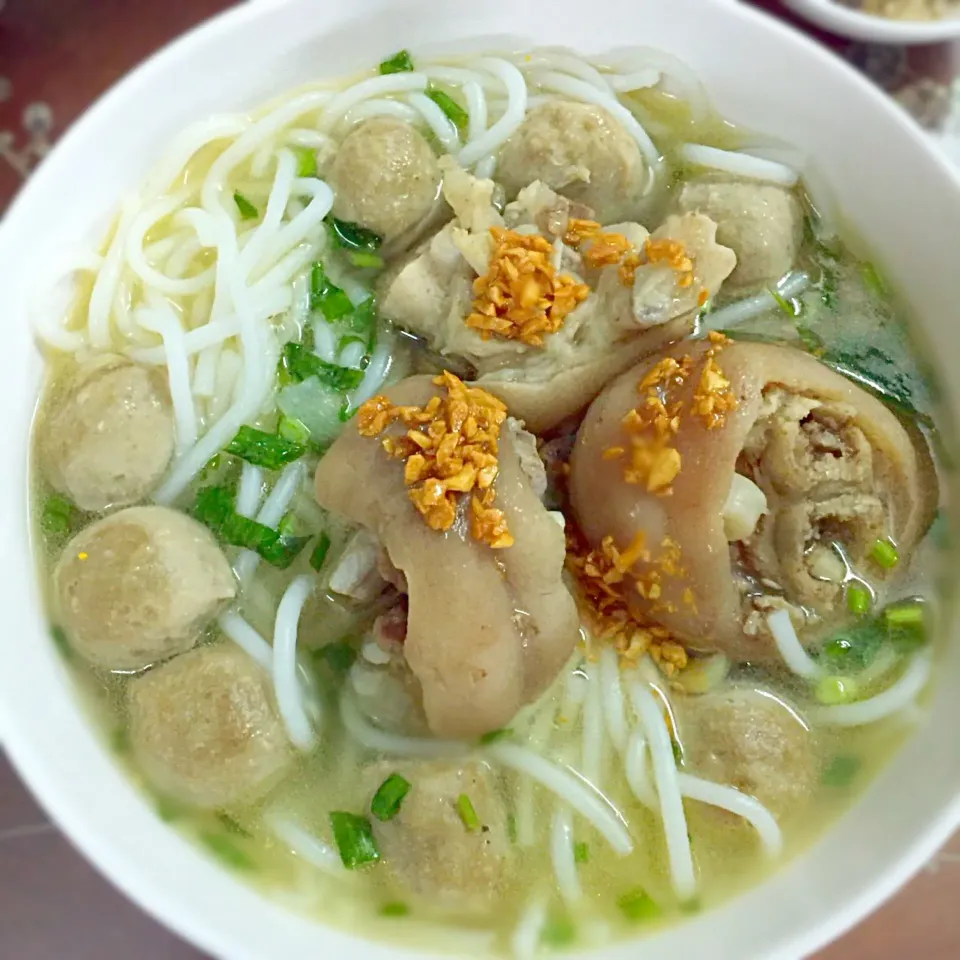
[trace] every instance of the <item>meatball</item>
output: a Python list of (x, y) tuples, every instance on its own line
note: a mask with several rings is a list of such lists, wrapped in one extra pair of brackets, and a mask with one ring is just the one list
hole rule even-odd
[[(502, 898), (509, 848), (506, 805), (495, 787), (491, 770), (485, 763), (472, 762), (457, 766), (441, 762), (414, 762), (397, 766), (380, 765), (372, 771), (372, 791), (392, 772), (398, 772), (412, 785), (397, 815), (386, 823), (373, 818), (373, 826), (385, 866), (398, 886), (444, 911), (477, 915), (493, 910)], [(473, 831), (466, 827), (457, 807), (458, 797), (468, 797), (482, 825)]]
[(721, 784), (730, 785), (760, 801), (778, 818), (797, 810), (813, 793), (818, 783), (819, 763), (812, 736), (799, 715), (779, 698), (764, 690), (743, 687), (731, 689), (689, 700), (681, 715), (681, 729), (686, 763), (693, 773)]
[(209, 531), (191, 518), (170, 508), (152, 506), (128, 508), (88, 526), (68, 543), (54, 573), (54, 588), (61, 621), (72, 647), (93, 664), (109, 669), (135, 670), (189, 650), (223, 603), (236, 595), (236, 582), (229, 564)]
[(678, 202), (681, 212), (701, 212), (718, 223), (717, 241), (733, 250), (737, 258), (737, 265), (728, 282), (732, 285), (743, 287), (776, 282), (793, 268), (802, 241), (803, 219), (799, 201), (791, 191), (776, 185), (736, 181), (703, 180), (686, 183), (680, 193)]
[(333, 213), (338, 218), (357, 223), (379, 234), (387, 244), (411, 236), (435, 209), (439, 195), (441, 176), (437, 159), (425, 138), (408, 123), (388, 118), (377, 118), (365, 122), (349, 133), (340, 146), (328, 174), (328, 181), (335, 194)]
[(157, 790), (173, 799), (203, 808), (215, 808), (242, 801), (254, 801), (268, 791), (289, 767), (293, 754), (273, 701), (268, 675), (245, 653), (232, 645), (220, 644), (196, 649), (133, 680), (128, 690), (128, 705), (131, 747), (142, 771)]
[(80, 368), (41, 424), (39, 452), (42, 470), (50, 484), (84, 510), (100, 513), (111, 507), (123, 507), (144, 499), (158, 483), (166, 469), (174, 450), (174, 423), (167, 386), (159, 370), (140, 366), (121, 358), (112, 357)]
[(524, 187), (539, 180), (567, 198), (592, 208), (601, 223), (632, 219), (643, 195), (647, 179), (647, 168), (636, 142), (610, 114), (596, 106), (576, 102), (552, 101), (531, 110), (523, 122), (501, 151), (496, 176), (512, 199)]

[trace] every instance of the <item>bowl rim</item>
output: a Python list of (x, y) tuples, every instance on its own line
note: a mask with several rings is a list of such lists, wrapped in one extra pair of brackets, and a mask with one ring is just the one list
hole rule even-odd
[(853, 39), (870, 42), (909, 45), (935, 44), (960, 38), (960, 13), (933, 21), (904, 21), (887, 18), (848, 7), (835, 0), (781, 0), (784, 6), (818, 26), (833, 33)]
[[(139, 907), (185, 939), (219, 957), (249, 957), (230, 936), (195, 909), (186, 909), (184, 900), (167, 892), (161, 895), (149, 870), (117, 853), (108, 837), (88, 829), (82, 809), (67, 795), (49, 786), (54, 760), (29, 746), (29, 737), (18, 736), (15, 717), (0, 700), (0, 744), (35, 797), (72, 844), (114, 885)], [(828, 912), (788, 942), (782, 941), (765, 954), (767, 960), (795, 960), (826, 945), (854, 926), (911, 878), (960, 825), (960, 792), (928, 822), (904, 854), (884, 868), (850, 900)], [(222, 11), (170, 42), (122, 77), (70, 126), (41, 165), (41, 169), (70, 148), (73, 139), (92, 119), (111, 112), (115, 102), (124, 99), (128, 86), (167, 69), (167, 63), (183, 55), (228, 23), (238, 24), (284, 6), (289, 0), (259, 0)], [(807, 57), (843, 70), (849, 80), (899, 118), (902, 127), (910, 120), (850, 65), (843, 64), (810, 38), (794, 30), (770, 14), (730, 0), (708, 0), (744, 18), (751, 19), (778, 34), (780, 40), (803, 47)], [(12, 236), (11, 223), (33, 189), (29, 181), (14, 201), (0, 226), (0, 252)], [(957, 172), (929, 144), (924, 148), (955, 181)], [(399, 956), (404, 948), (396, 946), (392, 955)], [(916, 130), (916, 143), (924, 142)]]

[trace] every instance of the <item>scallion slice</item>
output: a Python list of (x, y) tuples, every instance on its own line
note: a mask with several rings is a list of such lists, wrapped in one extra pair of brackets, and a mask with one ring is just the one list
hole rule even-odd
[(311, 438), (311, 432), (303, 422), (295, 418), (289, 417), (285, 415), (281, 415), (277, 428), (277, 434), (281, 437), (287, 440), (301, 445), (306, 447)]
[(234, 200), (241, 217), (244, 220), (256, 220), (259, 216), (259, 212), (257, 207), (239, 191), (234, 191)]
[(239, 457), (254, 465), (263, 467), (270, 470), (276, 470), (287, 464), (300, 458), (306, 451), (305, 445), (249, 426), (244, 425), (225, 449), (229, 453)]
[(379, 254), (361, 250), (359, 251), (353, 251), (349, 253), (350, 262), (356, 267), (360, 269), (382, 269), (384, 265), (384, 260)]
[(443, 91), (432, 87), (426, 94), (443, 112), (454, 124), (461, 133), (466, 129), (469, 122), (469, 114), (450, 95)]
[(326, 663), (335, 673), (344, 674), (350, 669), (357, 657), (357, 652), (354, 646), (344, 639), (324, 645), (314, 652), (315, 659)]
[(325, 319), (331, 322), (335, 321), (349, 314), (353, 309), (353, 305), (346, 293), (328, 280), (323, 264), (318, 261), (313, 264), (310, 276), (310, 309), (319, 309), (323, 314)]
[(373, 252), (379, 249), (383, 242), (382, 237), (375, 232), (359, 224), (330, 216), (326, 221), (330, 237), (335, 247), (347, 250)]
[(572, 921), (567, 917), (549, 919), (545, 924), (541, 932), (541, 942), (545, 945), (555, 948), (562, 948), (568, 946), (576, 940), (576, 929)]
[(393, 902), (384, 904), (379, 910), (381, 917), (388, 917), (393, 918), (408, 916), (410, 912), (409, 908), (404, 902)]
[(898, 565), (900, 559), (898, 551), (894, 543), (888, 539), (877, 539), (872, 545), (870, 551), (871, 558), (880, 566), (885, 569), (892, 569)]
[(871, 606), (871, 595), (869, 590), (862, 586), (853, 584), (847, 587), (846, 597), (848, 610), (859, 617), (869, 613)]
[(367, 818), (343, 811), (332, 811), (329, 816), (334, 837), (343, 865), (349, 870), (379, 861), (380, 855), (373, 833), (371, 825)]
[(855, 700), (860, 692), (855, 680), (849, 677), (833, 676), (820, 677), (816, 685), (815, 692), (816, 699), (821, 703), (829, 706), (849, 703)]
[(54, 494), (48, 497), (43, 505), (41, 517), (41, 526), (44, 533), (52, 537), (67, 537), (71, 532), (78, 513), (76, 507), (68, 500), (62, 496)]
[(395, 54), (381, 62), (379, 66), (379, 74), (385, 75), (403, 72), (413, 72), (414, 66), (411, 55), (406, 49), (402, 49)]
[(318, 173), (317, 156), (316, 151), (307, 147), (296, 147), (294, 151), (297, 163), (296, 172), (297, 176), (301, 178), (311, 178), (316, 177)]
[(783, 297), (775, 287), (769, 287), (768, 291), (782, 312), (792, 319), (798, 315), (792, 302)]
[(322, 533), (318, 538), (310, 557), (310, 564), (313, 569), (319, 572), (323, 566), (331, 546), (331, 539), (326, 533)]
[(637, 889), (621, 895), (617, 902), (618, 907), (628, 920), (635, 923), (657, 919), (661, 916), (662, 911), (653, 899), (642, 889)]
[(480, 736), (479, 743), (483, 745), (492, 744), (510, 736), (513, 731), (509, 728), (502, 728), (496, 730), (490, 731)]
[(233, 868), (243, 870), (250, 870), (256, 865), (248, 853), (229, 837), (211, 830), (201, 831), (200, 840), (222, 861)]
[(464, 825), (469, 832), (475, 832), (481, 828), (481, 822), (468, 795), (464, 793), (459, 795), (456, 802), (456, 807), (459, 814)]
[(576, 842), (574, 845), (574, 858), (576, 863), (583, 864), (589, 862), (590, 856), (589, 844), (585, 842)]
[(834, 787), (843, 787), (848, 786), (859, 771), (862, 764), (858, 757), (848, 756), (838, 756), (833, 758), (822, 774), (821, 781), (825, 786)]
[(394, 818), (398, 813), (404, 799), (411, 788), (411, 784), (398, 773), (392, 773), (380, 786), (372, 799), (370, 807), (372, 815), (384, 823)]
[(316, 376), (323, 384), (341, 392), (355, 389), (363, 379), (363, 371), (339, 366), (325, 361), (296, 343), (289, 343), (284, 346), (280, 363), (291, 383), (301, 382)]

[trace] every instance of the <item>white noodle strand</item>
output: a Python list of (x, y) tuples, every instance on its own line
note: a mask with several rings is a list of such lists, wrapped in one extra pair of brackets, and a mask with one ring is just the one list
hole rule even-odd
[(280, 602), (276, 617), (273, 648), (273, 674), (274, 688), (278, 709), (291, 742), (301, 751), (310, 752), (316, 744), (314, 731), (303, 701), (303, 689), (300, 683), (297, 660), (297, 637), (299, 620), (304, 606), (315, 588), (316, 581), (312, 575), (301, 575), (293, 580), (287, 588)]

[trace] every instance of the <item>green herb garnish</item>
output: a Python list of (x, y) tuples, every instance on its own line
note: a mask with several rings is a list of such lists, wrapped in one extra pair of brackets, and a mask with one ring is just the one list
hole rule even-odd
[(323, 566), (331, 546), (331, 539), (326, 533), (322, 533), (318, 538), (310, 557), (310, 564), (313, 569), (319, 572)]
[(250, 870), (255, 866), (255, 862), (246, 851), (239, 846), (230, 838), (222, 834), (211, 831), (201, 831), (200, 836), (201, 841), (222, 861), (233, 868), (244, 870)]
[(309, 444), (311, 437), (311, 432), (303, 422), (297, 419), (289, 417), (285, 415), (281, 415), (277, 428), (277, 434), (281, 437), (287, 440), (305, 447)]
[(628, 921), (636, 923), (653, 920), (658, 918), (662, 915), (662, 911), (652, 898), (643, 890), (638, 888), (623, 895), (617, 900), (617, 905)]
[(848, 677), (834, 676), (825, 676), (818, 680), (814, 691), (816, 699), (822, 704), (830, 706), (849, 703), (857, 699), (859, 688), (855, 680)]
[(256, 206), (239, 191), (234, 191), (234, 200), (240, 215), (243, 220), (253, 220), (259, 218), (259, 212)]
[(464, 793), (459, 795), (456, 802), (456, 808), (465, 827), (469, 832), (475, 832), (481, 828), (481, 822), (468, 795)]
[(572, 921), (568, 917), (550, 918), (545, 924), (541, 932), (541, 942), (548, 947), (559, 948), (568, 946), (576, 940), (576, 929)]
[(60, 495), (55, 494), (48, 497), (44, 502), (41, 515), (41, 528), (48, 537), (65, 539), (72, 533), (74, 525), (79, 517), (79, 511), (69, 500)]
[(324, 385), (341, 392), (355, 389), (363, 380), (363, 371), (339, 366), (323, 360), (297, 343), (287, 343), (283, 349), (280, 362), (281, 367), (286, 372), (289, 383), (297, 383), (316, 376)]
[(465, 131), (469, 122), (469, 115), (448, 93), (438, 89), (432, 88), (427, 90), (426, 95), (442, 110), (445, 115), (457, 128), (461, 133)]
[(412, 72), (415, 68), (410, 54), (405, 48), (380, 63), (378, 72), (382, 75), (386, 75), (403, 72)]
[(576, 863), (585, 864), (589, 862), (590, 856), (589, 844), (585, 842), (576, 842), (574, 845), (574, 859)]
[(673, 756), (677, 765), (678, 766), (682, 766), (684, 762), (684, 753), (682, 745), (677, 739), (671, 738), (671, 745)]
[(382, 269), (385, 262), (382, 257), (378, 254), (365, 251), (353, 251), (349, 253), (349, 261), (356, 267), (362, 269)]
[(792, 302), (783, 297), (775, 287), (769, 287), (768, 291), (782, 312), (792, 319), (798, 315)]
[(353, 305), (346, 293), (330, 281), (321, 262), (317, 261), (312, 266), (310, 276), (310, 309), (315, 310), (320, 310), (326, 320), (333, 322), (352, 312)]
[(354, 869), (378, 861), (381, 857), (369, 821), (364, 817), (342, 811), (334, 811), (329, 814), (334, 837), (343, 865), (348, 869)]
[(225, 449), (229, 453), (239, 457), (252, 464), (271, 470), (276, 470), (300, 458), (307, 450), (303, 444), (248, 426), (244, 424)]
[(385, 822), (394, 818), (399, 811), (404, 799), (411, 788), (411, 784), (398, 773), (393, 773), (380, 785), (371, 802), (370, 808), (371, 812), (378, 820)]
[(215, 817), (225, 828), (230, 833), (245, 838), (251, 838), (252, 834), (243, 827), (231, 816), (223, 812), (218, 812)]
[(869, 262), (863, 262), (860, 266), (861, 274), (865, 287), (876, 297), (882, 299), (888, 297), (888, 287), (875, 265)]
[(848, 756), (838, 756), (833, 758), (822, 774), (821, 781), (825, 786), (834, 787), (843, 787), (848, 786), (859, 771), (862, 765), (861, 761), (858, 757)]
[(403, 917), (409, 915), (410, 909), (405, 903), (399, 902), (393, 902), (382, 905), (379, 912), (382, 917)]
[(285, 570), (299, 554), (310, 538), (306, 537), (288, 537), (254, 520), (241, 516), (235, 512), (233, 492), (227, 486), (212, 486), (204, 488), (198, 493), (193, 512), (195, 518), (213, 531), (222, 542), (254, 551), (270, 564)]
[(370, 253), (377, 251), (383, 243), (382, 237), (373, 231), (354, 222), (346, 221), (330, 216), (326, 221), (329, 234), (334, 246), (338, 248), (353, 251), (362, 251)]
[(494, 743), (511, 736), (512, 732), (511, 728), (501, 728), (496, 730), (490, 731), (481, 735), (478, 742), (482, 745), (486, 745)]
[(852, 584), (847, 587), (846, 596), (848, 610), (855, 615), (860, 616), (867, 615), (870, 611), (872, 600), (870, 591), (866, 587), (858, 585)]
[(357, 652), (354, 646), (345, 639), (324, 645), (315, 651), (314, 655), (316, 659), (326, 663), (335, 673), (344, 674), (350, 669), (357, 657)]
[(900, 559), (898, 551), (892, 541), (877, 539), (872, 545), (870, 549), (870, 556), (878, 565), (885, 569), (892, 569), (898, 565)]
[(824, 350), (824, 342), (821, 337), (810, 328), (799, 323), (796, 327), (796, 331), (802, 345), (806, 351), (816, 356), (820, 356)]
[(318, 175), (317, 154), (315, 150), (307, 147), (296, 147), (294, 150), (297, 164), (296, 169), (296, 175), (301, 178), (312, 178)]

